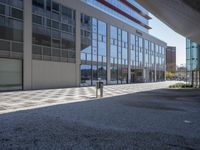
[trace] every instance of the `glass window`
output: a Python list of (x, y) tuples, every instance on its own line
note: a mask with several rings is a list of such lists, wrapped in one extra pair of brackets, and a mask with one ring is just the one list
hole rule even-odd
[(52, 39), (52, 47), (59, 48), (60, 48), (60, 40), (54, 39)]
[(5, 5), (0, 4), (0, 14), (5, 14)]
[(72, 39), (64, 38), (66, 34), (62, 33), (62, 48), (65, 49), (75, 50), (75, 41)]
[(66, 16), (67, 17), (72, 19), (72, 9), (62, 6), (62, 15)]
[(42, 48), (38, 46), (35, 46), (35, 44), (32, 48), (32, 50), (33, 54), (42, 55)]
[[(33, 13), (36, 12), (43, 16), (38, 16), (33, 14), (33, 24), (32, 28), (33, 28), (32, 38), (34, 46), (39, 46), (37, 47), (43, 48), (43, 55), (48, 56), (64, 57), (64, 59), (57, 58), (53, 58), (54, 61), (60, 61), (75, 62), (74, 57), (75, 59), (75, 36), (72, 34), (75, 33), (75, 27), (73, 23), (69, 22), (69, 20), (65, 19), (64, 19), (66, 17), (68, 18), (73, 18), (75, 13), (75, 11), (66, 7), (63, 6), (56, 2), (52, 2), (51, 0), (45, 0), (46, 3), (44, 3), (44, 0), (40, 1), (41, 0), (33, 0)], [(46, 60), (51, 60), (47, 57), (43, 57), (45, 61)], [(61, 22), (63, 23), (60, 23), (62, 15), (65, 16)], [(44, 9), (39, 9), (34, 7), (36, 6)], [(51, 48), (49, 47), (53, 47), (52, 52), (51, 54)], [(84, 47), (87, 45), (87, 44), (85, 45), (80, 45)], [(89, 40), (84, 42), (89, 43)], [(44, 52), (44, 48), (46, 48), (45, 53)], [(67, 59), (69, 57), (74, 59)], [(41, 47), (41, 46), (45, 46), (46, 47)], [(70, 25), (67, 24), (70, 23)], [(45, 10), (44, 8), (45, 5)], [(41, 25), (36, 25), (39, 24)]]
[(52, 9), (55, 11), (59, 12), (60, 10), (60, 5), (58, 3), (52, 2)]
[(85, 15), (84, 14), (83, 21), (82, 23), (90, 25), (91, 21), (91, 18), (89, 16)]
[(1, 50), (6, 51), (10, 51), (10, 42), (8, 41), (4, 41), (0, 40), (0, 46), (1, 44), (0, 49)]
[(34, 25), (33, 28), (33, 36), (32, 41), (33, 39), (33, 44), (35, 44), (47, 46), (51, 46), (51, 38), (50, 33), (51, 33), (49, 29), (44, 29), (46, 28), (36, 25)]
[(190, 46), (191, 43), (189, 39), (187, 37), (186, 42), (186, 48), (190, 48), (191, 44)]
[(42, 25), (43, 24), (42, 19), (42, 18), (43, 17), (39, 16), (33, 14), (32, 16), (33, 18), (32, 17), (33, 23), (41, 24)]
[(105, 35), (106, 35), (106, 23), (102, 22), (103, 21), (98, 21), (98, 34)]
[(17, 53), (22, 52), (23, 52), (23, 47), (22, 43), (13, 43), (12, 46), (13, 47), (12, 50), (14, 52), (19, 52)]
[(51, 48), (45, 47), (43, 49), (43, 55), (50, 56), (51, 56)]
[(46, 0), (46, 9), (49, 11), (51, 11), (51, 0)]
[(62, 29), (63, 31), (72, 33), (72, 26), (66, 24), (62, 24)]
[(0, 24), (2, 24), (1, 28), (0, 29), (0, 38), (3, 39), (10, 40), (19, 41), (23, 41), (23, 22), (18, 20), (16, 20), (9, 18), (2, 17), (2, 21), (1, 19), (2, 23), (1, 21)]
[(92, 76), (91, 76), (92, 74), (92, 70), (91, 65), (81, 65), (80, 70), (81, 68), (81, 84), (85, 86), (90, 85), (91, 85)]
[(143, 47), (143, 39), (139, 37), (139, 46), (140, 48)]
[(148, 49), (148, 42), (149, 41), (145, 40), (145, 49)]
[(34, 6), (44, 9), (44, 0), (34, 0), (32, 1)]
[(131, 34), (131, 44), (134, 45), (135, 45), (135, 35), (133, 34)]
[(151, 43), (151, 51), (154, 52), (155, 52), (154, 47), (154, 43)]
[(50, 19), (46, 19), (46, 26), (51, 27), (51, 20)]
[(20, 10), (13, 8), (12, 9), (12, 17), (20, 19), (23, 19), (23, 12)]
[(162, 48), (162, 54), (164, 55), (165, 54), (165, 50), (163, 46)]
[(52, 19), (52, 27), (56, 29), (59, 29), (59, 22), (53, 21)]
[(71, 58), (75, 58), (75, 52), (73, 51), (68, 51), (68, 57)]
[(122, 41), (126, 42), (127, 44), (128, 40), (127, 33), (126, 31), (122, 31)]
[(77, 19), (76, 18), (76, 13), (74, 9), (73, 11), (73, 20)]
[(51, 18), (54, 20), (60, 21), (61, 19), (61, 18), (59, 14), (59, 12), (55, 11), (54, 10), (51, 14)]
[(0, 0), (1, 3), (4, 3), (18, 8), (23, 8), (23, 0)]
[[(52, 56), (60, 57), (60, 50), (58, 49), (52, 49)], [(55, 41), (54, 40), (54, 42), (55, 42)]]
[(52, 38), (59, 39), (61, 38), (61, 32), (57, 30), (54, 30), (53, 28), (52, 33)]
[(113, 26), (111, 26), (110, 31), (111, 33), (110, 34), (111, 38), (116, 39), (117, 39), (117, 28)]
[(157, 54), (158, 52), (158, 45), (156, 43), (155, 48)]

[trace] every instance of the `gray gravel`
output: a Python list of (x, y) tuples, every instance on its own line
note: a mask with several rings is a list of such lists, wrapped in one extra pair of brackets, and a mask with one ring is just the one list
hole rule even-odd
[(159, 150), (163, 149), (188, 150), (196, 150), (200, 149), (200, 94), (199, 90), (189, 91), (191, 90), (174, 90), (165, 89), (161, 90), (158, 90), (131, 94), (89, 101), (80, 102), (65, 104), (15, 112), (0, 115), (0, 150), (15, 149), (31, 149), (39, 150), (70, 149), (77, 150), (82, 149), (93, 150), (106, 149), (110, 150), (135, 149), (154, 149)]

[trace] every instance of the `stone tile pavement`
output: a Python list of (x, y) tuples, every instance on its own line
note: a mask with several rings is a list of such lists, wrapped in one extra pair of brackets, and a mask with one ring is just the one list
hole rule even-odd
[[(47, 106), (64, 103), (69, 103), (81, 101), (91, 100), (96, 98), (96, 94), (95, 87), (76, 87), (78, 88), (73, 88), (53, 89), (41, 90), (25, 91), (3, 92), (0, 93), (0, 114), (14, 111), (28, 109)], [(122, 95), (138, 92), (153, 90), (157, 89), (166, 88), (170, 85), (176, 83), (173, 81), (167, 81), (167, 82), (145, 83), (134, 84), (114, 85), (110, 85), (104, 86), (104, 97), (108, 97)]]

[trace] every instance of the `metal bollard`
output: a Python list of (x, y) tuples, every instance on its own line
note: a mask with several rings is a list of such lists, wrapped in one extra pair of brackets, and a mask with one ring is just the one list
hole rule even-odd
[(100, 97), (104, 97), (103, 96), (103, 82), (101, 81), (97, 81), (96, 84), (96, 98), (98, 98), (99, 96), (99, 90), (100, 92)]
[(96, 98), (98, 98), (98, 93), (99, 85), (99, 81), (97, 81), (96, 84)]
[(103, 97), (103, 82), (100, 82), (100, 97)]

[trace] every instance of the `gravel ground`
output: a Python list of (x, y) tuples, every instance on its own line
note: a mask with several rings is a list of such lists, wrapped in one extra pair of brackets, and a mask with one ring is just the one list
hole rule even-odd
[(47, 107), (2, 114), (0, 116), (0, 150), (15, 149), (23, 150), (27, 149), (40, 150), (68, 149), (79, 150), (102, 150), (106, 149), (110, 150), (135, 149), (154, 149), (159, 150), (163, 149), (188, 150), (200, 150), (200, 94), (199, 90), (174, 90), (164, 89), (154, 91), (142, 92), (120, 96), (88, 101), (52, 106)]
[[(77, 123), (65, 123), (58, 118), (57, 119), (45, 118), (39, 118), (44, 121), (39, 121), (37, 117), (37, 122), (29, 121), (15, 125), (12, 129), (8, 131), (1, 132), (0, 145), (0, 149), (33, 149), (37, 150), (39, 149), (43, 150), (56, 149), (85, 149), (89, 150), (106, 149), (116, 149), (114, 150), (130, 149), (187, 149), (185, 150), (198, 148), (199, 144), (199, 140), (194, 138), (185, 138), (182, 136), (175, 136), (162, 133), (149, 133), (131, 132), (127, 132), (111, 130), (96, 130), (92, 128), (81, 126)], [(31, 119), (36, 120), (35, 116)]]

